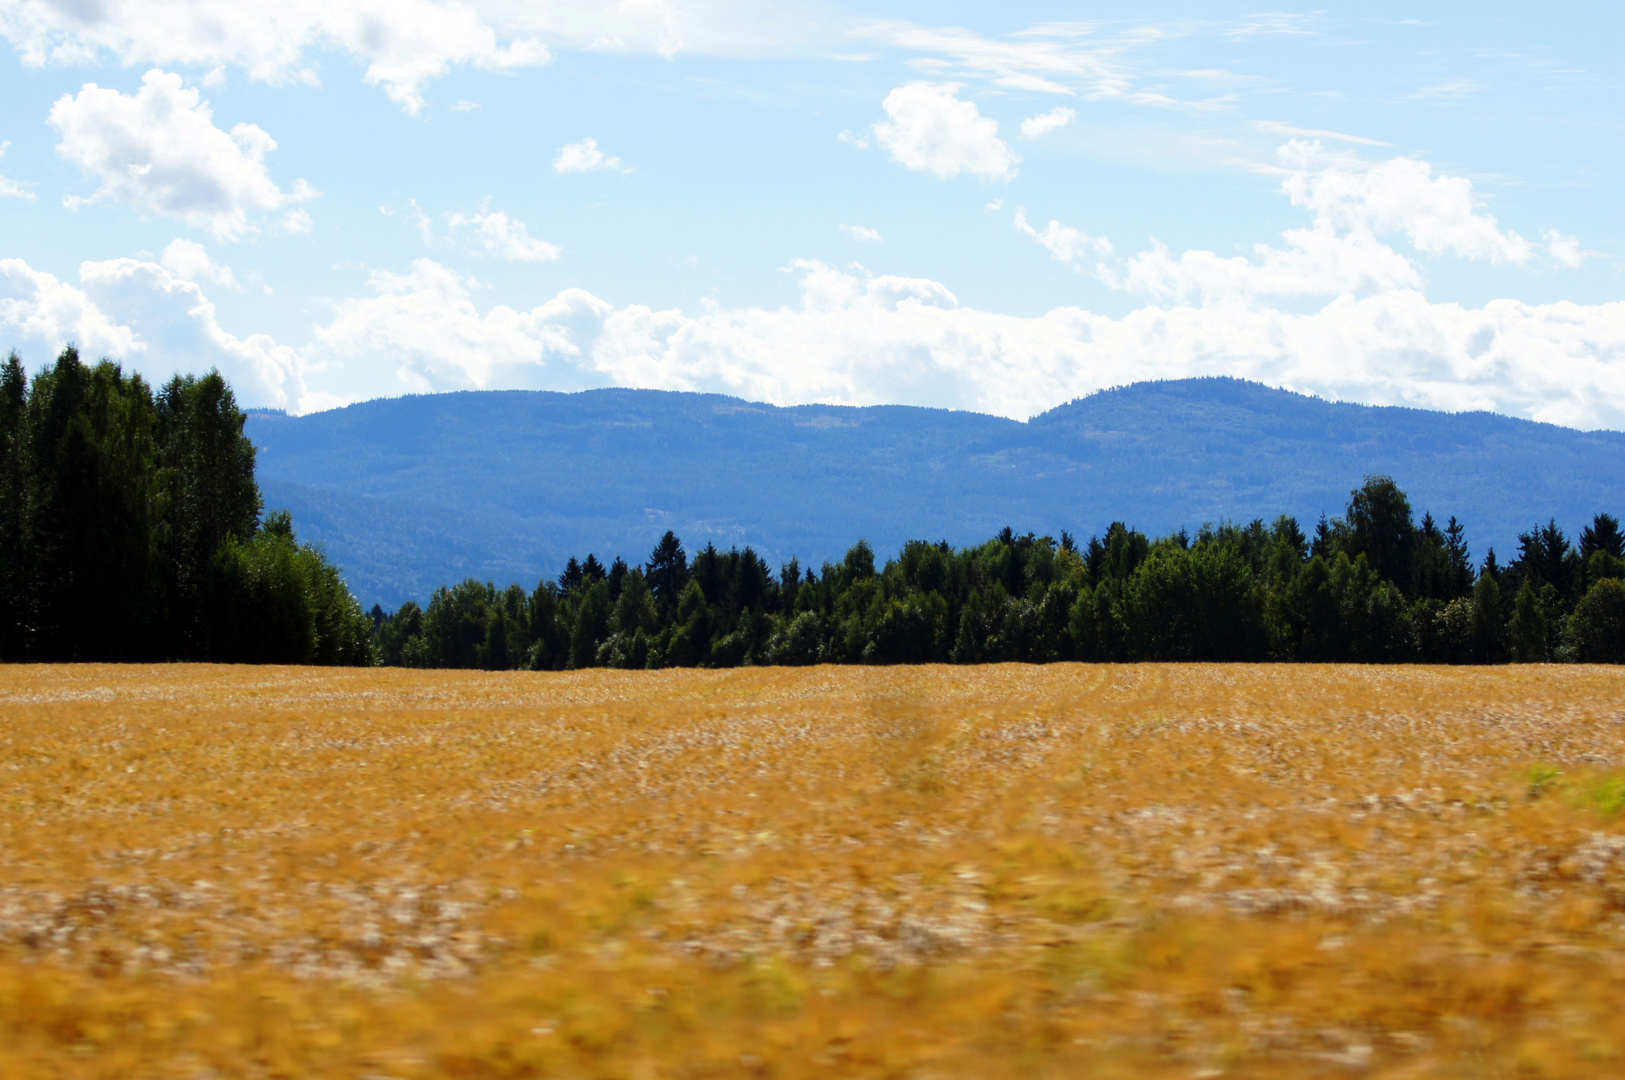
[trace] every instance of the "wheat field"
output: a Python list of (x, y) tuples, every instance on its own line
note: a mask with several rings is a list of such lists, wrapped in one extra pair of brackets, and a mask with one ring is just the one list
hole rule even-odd
[(534, 674), (183, 666), (0, 667), (0, 1077), (603, 1077), (1564, 1077), (1619, 1074), (1625, 1051), (1625, 672), (1588, 667), (1438, 668), (1010, 665), (987, 668), (842, 668)]

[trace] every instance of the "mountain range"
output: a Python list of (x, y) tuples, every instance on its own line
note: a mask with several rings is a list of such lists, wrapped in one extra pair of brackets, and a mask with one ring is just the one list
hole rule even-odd
[(974, 544), (1004, 528), (1085, 539), (1118, 519), (1153, 536), (1212, 522), (1294, 514), (1309, 532), (1320, 515), (1336, 516), (1366, 474), (1390, 474), (1409, 495), (1417, 514), (1460, 518), (1478, 560), (1493, 545), (1505, 558), (1519, 533), (1553, 517), (1573, 534), (1599, 510), (1625, 514), (1625, 432), (1576, 430), (1483, 412), (1453, 413), (1329, 402), (1232, 378), (1135, 383), (1074, 400), (1024, 422), (969, 412), (899, 406), (773, 406), (717, 395), (621, 388), (579, 392), (481, 391), (381, 399), (303, 416), (254, 409), (247, 420), (267, 506), (291, 509), (299, 537), (321, 543), (365, 606), (426, 600), (434, 587), (468, 577), (527, 586), (558, 574), (569, 556), (642, 561), (665, 530), (675, 530), (691, 553), (706, 544), (752, 546), (773, 564), (798, 556), (804, 565), (836, 560), (861, 536), (884, 558), (911, 538)]

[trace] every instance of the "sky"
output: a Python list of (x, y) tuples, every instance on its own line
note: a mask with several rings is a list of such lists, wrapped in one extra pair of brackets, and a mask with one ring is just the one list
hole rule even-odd
[(1084, 394), (1141, 380), (1229, 374), (1332, 399), (1500, 413), (1584, 428), (1625, 428), (1625, 96), (1617, 53), (1625, 11), (1600, 4), (1380, 3), (1269, 9), (1222, 3), (1028, 3), (589, 0), (0, 0), (0, 307), (0, 343), (36, 371), (68, 343), (156, 380), (217, 367), (245, 405), (309, 412), (369, 398), (464, 389), (642, 387), (716, 392), (775, 403), (912, 404), (1029, 417)]

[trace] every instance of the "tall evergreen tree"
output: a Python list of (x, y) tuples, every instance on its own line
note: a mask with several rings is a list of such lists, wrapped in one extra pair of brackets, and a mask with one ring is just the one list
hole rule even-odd
[(1444, 531), (1446, 552), (1450, 576), (1451, 598), (1464, 596), (1470, 591), (1474, 578), (1469, 550), (1465, 538), (1465, 527), (1452, 515)]
[(668, 530), (655, 547), (645, 568), (645, 578), (658, 604), (668, 612), (674, 611), (690, 576), (688, 560), (685, 552), (675, 533)]
[(16, 657), (21, 653), (22, 619), (26, 583), (23, 544), (25, 517), (25, 469), (22, 457), (23, 424), (27, 393), (27, 377), (17, 353), (12, 351), (0, 371), (0, 597), (4, 598), (5, 611), (0, 612), (0, 658)]
[(1593, 522), (1581, 531), (1580, 554), (1582, 560), (1588, 560), (1593, 553), (1603, 551), (1618, 559), (1625, 559), (1625, 533), (1622, 533), (1619, 520), (1611, 514), (1600, 513), (1594, 517)]
[(215, 554), (229, 538), (244, 544), (254, 536), (263, 504), (254, 478), (255, 448), (244, 432), (246, 416), (237, 406), (232, 391), (217, 371), (201, 377), (177, 376), (166, 385), (158, 398), (158, 420), (168, 484), (169, 528), (167, 537), (171, 618), (178, 639), (171, 646), (182, 654), (209, 653), (211, 629), (207, 622)]

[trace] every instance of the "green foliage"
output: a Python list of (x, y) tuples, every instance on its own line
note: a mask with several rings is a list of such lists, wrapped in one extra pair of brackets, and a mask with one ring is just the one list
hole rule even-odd
[(1368, 476), (1362, 487), (1352, 492), (1347, 514), (1348, 534), (1345, 550), (1352, 556), (1364, 555), (1373, 571), (1383, 579), (1409, 588), (1417, 559), (1417, 531), (1413, 523), (1409, 501), (1390, 476)]
[(1508, 633), (1512, 660), (1516, 663), (1535, 663), (1549, 660), (1548, 640), (1550, 628), (1545, 605), (1533, 581), (1525, 578), (1516, 595), (1513, 614), (1508, 627)]
[(0, 586), (6, 601), (0, 613), (0, 658), (55, 661), (198, 659), (316, 663), (370, 663), (372, 627), (322, 552), (297, 544), (286, 514), (259, 522), (262, 501), (254, 478), (255, 453), (232, 392), (218, 373), (174, 379), (155, 396), (143, 379), (106, 360), (89, 367), (69, 347), (30, 381), (14, 353), (0, 369)]
[(1572, 651), (1573, 658), (1581, 662), (1618, 664), (1625, 663), (1625, 581), (1618, 577), (1608, 577), (1597, 581), (1588, 591), (1576, 607), (1566, 626), (1566, 643)]
[[(436, 593), (425, 614), (410, 606), (376, 623), (377, 650), (386, 662), (453, 666), (618, 667), (1094, 661), (1249, 661), (1498, 663), (1517, 660), (1584, 659), (1623, 663), (1620, 626), (1625, 623), (1625, 562), (1610, 554), (1605, 514), (1589, 530), (1598, 540), (1583, 566), (1554, 522), (1528, 533), (1517, 561), (1503, 568), (1489, 552), (1482, 573), (1474, 574), (1462, 526), (1452, 517), (1441, 530), (1429, 514), (1414, 526), (1407, 497), (1387, 478), (1373, 477), (1352, 494), (1346, 517), (1320, 521), (1312, 539), (1291, 517), (1210, 526), (1153, 540), (1119, 522), (1084, 545), (1005, 530), (983, 544), (957, 550), (944, 543), (910, 541), (883, 567), (861, 539), (840, 562), (813, 571), (792, 560), (775, 575), (750, 548), (723, 551), (709, 544), (689, 562), (677, 537), (668, 531), (641, 568), (617, 560), (606, 574), (595, 556), (570, 560), (557, 581), (544, 581), (531, 593), (472, 582)], [(1579, 604), (1567, 600), (1552, 577), (1593, 583)]]
[(295, 541), (287, 515), (274, 512), (247, 542), (228, 534), (216, 552), (210, 589), (212, 638), (209, 659), (253, 663), (363, 665), (375, 662), (371, 624), (333, 567), (316, 548)]

